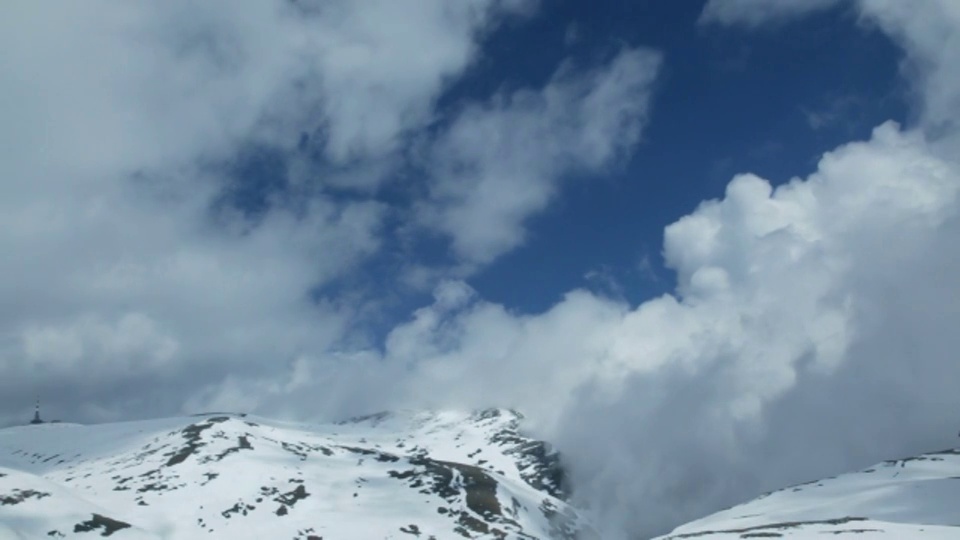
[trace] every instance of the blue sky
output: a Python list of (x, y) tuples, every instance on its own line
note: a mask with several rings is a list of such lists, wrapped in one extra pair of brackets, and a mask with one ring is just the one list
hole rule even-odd
[[(844, 142), (867, 137), (874, 126), (888, 119), (907, 121), (909, 114), (904, 85), (898, 76), (899, 51), (878, 29), (859, 23), (850, 6), (841, 6), (805, 19), (750, 33), (696, 24), (702, 8), (701, 2), (564, 2), (545, 3), (536, 19), (501, 29), (490, 39), (481, 66), (467, 76), (463, 93), (486, 92), (504, 85), (537, 85), (567, 56), (586, 62), (608, 55), (626, 44), (651, 47), (663, 53), (666, 62), (656, 84), (652, 117), (641, 144), (623, 161), (596, 175), (569, 183), (556, 206), (530, 220), (531, 243), (507, 255), (470, 281), (484, 296), (526, 311), (541, 311), (557, 301), (562, 292), (585, 285), (583, 277), (590, 271), (605, 272), (622, 286), (625, 297), (633, 303), (673, 289), (674, 275), (662, 267), (661, 253), (663, 228), (695, 208), (702, 200), (721, 197), (732, 175), (751, 171), (777, 184), (813, 171), (821, 154)], [(808, 114), (823, 118), (813, 127)]]
[(302, 420), (327, 419), (391, 408), (515, 407), (526, 413), (530, 432), (555, 442), (565, 456), (578, 500), (605, 526), (604, 538), (642, 537), (774, 488), (955, 442), (960, 312), (950, 299), (960, 291), (960, 9), (954, 0), (718, 0), (700, 1), (348, 0), (172, 0), (154, 3), (93, 0), (48, 7), (8, 1), (0, 12), (0, 117), (0, 252), (12, 255), (0, 259), (0, 425), (29, 420), (38, 393), (49, 417), (89, 423), (227, 409)]
[[(703, 7), (699, 3), (611, 2), (587, 5), (572, 1), (539, 4), (535, 17), (506, 21), (484, 36), (478, 59), (438, 97), (439, 124), (467, 105), (506, 92), (543, 86), (563, 62), (587, 66), (608, 60), (624, 47), (643, 46), (663, 54), (666, 62), (655, 84), (653, 113), (641, 142), (602, 170), (569, 176), (549, 208), (525, 219), (529, 240), (470, 276), (469, 282), (483, 297), (521, 312), (536, 313), (551, 307), (570, 289), (585, 287), (635, 303), (672, 291), (676, 284), (673, 273), (662, 265), (662, 229), (708, 199), (722, 197), (727, 182), (738, 172), (756, 172), (776, 185), (814, 171), (821, 154), (848, 140), (868, 137), (873, 127), (888, 119), (911, 121), (906, 87), (897, 74), (901, 53), (880, 30), (859, 21), (850, 6), (839, 6), (814, 16), (746, 34), (697, 22)], [(264, 196), (284, 190), (285, 156), (259, 147), (233, 158), (238, 186), (234, 205), (254, 213), (264, 211)], [(429, 291), (408, 291), (373, 324), (382, 334), (390, 331), (393, 321), (429, 299)], [(409, 200), (404, 181), (417, 172), (401, 172), (395, 185), (386, 185), (379, 197), (391, 203)], [(371, 281), (389, 282), (396, 263), (389, 259), (370, 267), (360, 286), (369, 287)], [(416, 254), (426, 260), (443, 261), (449, 245), (427, 238)]]
[[(703, 200), (722, 197), (727, 183), (737, 173), (753, 171), (776, 185), (814, 171), (820, 155), (844, 142), (868, 137), (873, 127), (886, 120), (911, 121), (906, 87), (897, 73), (902, 54), (880, 30), (861, 21), (848, 4), (749, 34), (699, 22), (701, 2), (600, 2), (558, 1), (538, 4), (535, 16), (504, 21), (483, 37), (477, 59), (438, 96), (436, 123), (442, 125), (464, 107), (502, 93), (543, 86), (563, 62), (588, 66), (609, 60), (625, 47), (638, 46), (658, 51), (666, 59), (653, 89), (653, 109), (641, 142), (599, 171), (569, 174), (549, 208), (526, 217), (527, 241), (470, 275), (468, 282), (483, 297), (523, 313), (541, 312), (558, 302), (567, 291), (583, 287), (636, 304), (675, 289), (675, 275), (662, 265), (662, 228), (691, 211)], [(287, 171), (284, 153), (261, 147), (241, 150), (228, 168), (237, 180), (232, 204), (254, 215), (265, 211), (265, 196), (283, 193)], [(408, 290), (397, 296), (391, 283), (398, 258), (411, 256), (398, 246), (367, 268), (362, 278), (335, 283), (323, 291), (382, 283), (388, 286), (371, 294), (393, 297), (370, 322), (375, 336), (383, 337), (401, 317), (429, 299), (430, 291)], [(409, 203), (409, 177), (422, 171), (399, 171), (396, 182), (384, 186), (377, 196), (390, 204)], [(449, 244), (430, 237), (418, 240), (415, 256), (438, 263), (445, 261)]]

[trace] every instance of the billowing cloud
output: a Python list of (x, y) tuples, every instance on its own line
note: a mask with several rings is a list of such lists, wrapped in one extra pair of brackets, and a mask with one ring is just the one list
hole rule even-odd
[[(508, 404), (522, 409), (566, 451), (583, 501), (599, 510), (603, 522), (648, 534), (771, 488), (951, 441), (950, 411), (960, 406), (960, 396), (943, 380), (956, 380), (960, 366), (951, 358), (960, 342), (948, 328), (960, 322), (955, 306), (935, 300), (939, 293), (960, 288), (958, 198), (960, 171), (956, 164), (939, 157), (923, 136), (889, 123), (879, 127), (870, 140), (848, 144), (824, 156), (815, 175), (776, 188), (752, 174), (732, 180), (722, 201), (709, 201), (666, 229), (664, 255), (680, 281), (677, 293), (632, 306), (576, 290), (543, 315), (520, 315), (460, 291), (452, 303), (445, 292), (387, 339), (386, 364), (416, 366), (408, 392), (429, 404)], [(803, 414), (842, 404), (853, 409), (834, 414)]]
[(678, 292), (633, 306), (585, 291), (572, 291), (546, 313), (525, 315), (486, 301), (461, 282), (449, 282), (437, 289), (435, 302), (390, 332), (383, 355), (354, 356), (349, 364), (328, 365), (338, 374), (316, 374), (317, 381), (350, 381), (341, 388), (326, 382), (320, 400), (348, 412), (364, 407), (505, 405), (526, 411), (533, 427), (564, 450), (579, 502), (593, 508), (606, 538), (646, 537), (687, 520), (777, 487), (952, 443), (959, 397), (952, 382), (960, 375), (960, 365), (953, 360), (960, 340), (951, 329), (960, 323), (960, 311), (942, 295), (960, 288), (959, 214), (960, 169), (920, 133), (888, 123), (877, 128), (870, 140), (847, 144), (825, 155), (814, 174), (776, 188), (752, 174), (735, 177), (722, 200), (708, 201), (666, 229), (664, 255), (678, 275)]

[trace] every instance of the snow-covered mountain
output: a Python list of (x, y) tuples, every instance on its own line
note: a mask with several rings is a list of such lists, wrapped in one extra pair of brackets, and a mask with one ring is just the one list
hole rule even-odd
[(511, 411), (489, 410), (476, 413), (385, 413), (333, 424), (294, 424), (235, 414), (218, 414), (99, 425), (46, 424), (0, 429), (0, 539), (112, 537), (118, 539), (324, 539), (573, 538), (580, 531), (590, 534), (589, 528), (564, 499), (561, 468), (547, 444), (523, 436), (518, 430), (521, 416)]
[(911, 458), (888, 461), (858, 472), (783, 489), (679, 527), (660, 540), (698, 539), (703, 540), (719, 540), (775, 538), (798, 540), (822, 540), (826, 538), (846, 538), (858, 540), (890, 540), (911, 539), (934, 540), (960, 540), (960, 450), (947, 450)]
[[(0, 540), (52, 538), (182, 539), (452, 539), (596, 539), (596, 534), (566, 501), (558, 458), (546, 444), (521, 434), (519, 413), (496, 409), (473, 413), (383, 413), (332, 424), (297, 424), (235, 414), (218, 414), (88, 426), (56, 423), (0, 429)], [(889, 461), (858, 472), (780, 490), (682, 526), (660, 540), (780, 538), (807, 540), (826, 538), (960, 540), (960, 449)]]

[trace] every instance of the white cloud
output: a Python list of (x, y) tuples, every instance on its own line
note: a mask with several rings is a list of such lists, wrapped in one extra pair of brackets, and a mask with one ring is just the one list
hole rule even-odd
[(708, 201), (665, 230), (664, 257), (679, 279), (677, 292), (633, 306), (576, 290), (544, 314), (521, 314), (466, 294), (471, 301), (425, 307), (391, 333), (382, 363), (407, 366), (393, 374), (385, 404), (508, 405), (527, 411), (540, 433), (557, 442), (566, 454), (579, 500), (594, 507), (606, 538), (640, 537), (779, 487), (954, 443), (959, 405), (957, 352), (960, 309), (950, 300), (960, 288), (960, 139), (955, 108), (945, 106), (960, 89), (957, 62), (933, 43), (952, 43), (960, 28), (950, 2), (918, 4), (916, 16), (897, 16), (898, 3), (864, 2), (862, 14), (866, 21), (876, 20), (906, 48), (923, 112), (922, 123), (907, 130), (891, 122), (878, 126), (870, 140), (846, 144), (823, 156), (814, 175), (775, 188), (751, 173), (735, 177), (722, 200)]
[[(112, 376), (119, 377), (133, 369), (150, 371), (168, 362), (178, 351), (179, 346), (176, 340), (164, 334), (152, 319), (140, 313), (126, 313), (114, 325), (91, 317), (83, 317), (71, 325), (29, 328), (22, 333), (23, 347), (28, 361), (51, 371), (64, 371), (69, 373), (79, 368), (78, 363), (87, 360), (83, 368), (108, 371)], [(99, 365), (89, 365), (90, 360)]]
[(558, 191), (560, 181), (566, 176), (579, 173), (596, 173), (615, 163), (635, 146), (647, 119), (649, 102), (660, 56), (647, 50), (624, 49), (606, 65), (584, 72), (569, 65), (562, 66), (544, 88), (538, 91), (521, 90), (508, 95), (499, 95), (487, 104), (470, 106), (458, 116), (433, 147), (428, 167), (432, 175), (429, 204), (419, 210), (424, 224), (449, 236), (458, 259), (468, 267), (487, 263), (524, 242), (526, 219), (544, 209)]
[[(776, 188), (751, 173), (733, 178), (722, 200), (707, 201), (665, 230), (664, 257), (679, 279), (677, 292), (633, 306), (579, 289), (542, 314), (522, 314), (484, 300), (465, 284), (449, 281), (437, 290), (434, 301), (390, 332), (383, 352), (349, 350), (312, 361), (309, 373), (291, 364), (272, 378), (233, 380), (211, 387), (204, 403), (249, 404), (251, 394), (260, 396), (257, 406), (283, 410), (286, 402), (308, 402), (332, 414), (399, 406), (515, 406), (525, 411), (540, 434), (557, 442), (566, 455), (579, 501), (593, 507), (606, 538), (642, 537), (773, 488), (952, 443), (960, 395), (957, 391), (960, 309), (949, 300), (960, 287), (960, 170), (955, 112), (944, 105), (955, 95), (956, 63), (926, 40), (950, 43), (958, 30), (948, 2), (924, 4), (917, 19), (895, 17), (892, 4), (865, 2), (862, 13), (867, 20), (875, 19), (907, 49), (925, 115), (922, 124), (906, 129), (889, 122), (878, 127), (870, 139), (844, 145), (825, 155), (814, 174)], [(542, 92), (520, 94), (482, 108), (468, 109), (441, 139), (454, 150), (450, 178), (474, 180), (439, 191), (453, 203), (429, 222), (453, 237), (464, 260), (481, 261), (522, 240), (521, 219), (547, 204), (555, 181), (524, 183), (526, 191), (505, 183), (499, 169), (540, 172), (545, 165), (525, 166), (523, 155), (552, 156), (546, 143), (529, 151), (529, 140), (501, 127), (509, 122), (521, 135), (542, 133), (550, 123), (531, 120), (527, 111), (549, 111), (549, 86)], [(603, 163), (618, 146), (591, 146), (578, 136), (558, 137), (588, 164)], [(514, 193), (520, 201), (501, 210), (482, 198), (500, 192)]]
[[(322, 191), (329, 184), (367, 189), (379, 183), (407, 133), (434, 121), (433, 104), (445, 87), (474, 61), (478, 40), (506, 15), (529, 13), (531, 1), (474, 0), (452, 3), (436, 0), (349, 2), (226, 1), (196, 2), (185, 0), (146, 4), (99, 0), (85, 3), (61, 2), (54, 9), (29, 2), (6, 3), (0, 10), (0, 91), (5, 97), (0, 109), (0, 224), (0, 328), (0, 407), (12, 412), (25, 405), (36, 390), (55, 389), (62, 407), (86, 400), (88, 419), (175, 411), (188, 395), (231, 374), (239, 378), (278, 371), (298, 357), (324, 351), (343, 337), (359, 306), (336, 299), (316, 301), (311, 292), (350, 272), (383, 246), (382, 220), (391, 209), (363, 196), (340, 200)], [(256, 222), (222, 204), (224, 190), (235, 182), (227, 167), (250, 146), (267, 147), (292, 160), (303, 132), (314, 134), (309, 143), (334, 167), (359, 163), (374, 175), (323, 176), (303, 162), (277, 183), (298, 182), (303, 196), (295, 205), (273, 204)], [(151, 393), (136, 382), (152, 378)]]
[[(740, 175), (731, 182), (723, 200), (709, 201), (666, 229), (664, 255), (679, 281), (677, 293), (632, 306), (584, 291), (573, 291), (546, 313), (524, 316), (459, 290), (454, 303), (446, 293), (388, 336), (383, 365), (406, 367), (392, 374), (388, 396), (368, 403), (417, 405), (514, 406), (526, 412), (540, 432), (565, 450), (581, 502), (594, 507), (607, 538), (644, 536), (770, 489), (948, 443), (954, 435), (951, 412), (960, 406), (960, 394), (943, 382), (960, 376), (953, 354), (960, 342), (950, 328), (960, 323), (960, 310), (936, 296), (960, 289), (959, 167), (939, 156), (922, 134), (887, 123), (877, 128), (871, 140), (847, 144), (824, 156), (815, 174), (775, 188), (754, 175)], [(361, 384), (383, 385), (380, 372)], [(813, 413), (824, 408), (848, 408), (837, 414)]]
[(886, 0), (860, 0), (864, 16), (869, 20), (875, 22), (903, 46), (909, 57), (903, 67), (907, 76), (914, 80), (922, 98), (925, 128), (935, 136), (955, 135), (960, 121), (960, 70), (955, 66), (960, 66), (960, 4), (949, 0), (928, 0), (909, 3)]
[(525, 409), (565, 451), (581, 501), (594, 506), (609, 538), (644, 536), (783, 485), (836, 473), (883, 459), (952, 444), (960, 398), (953, 383), (960, 375), (956, 356), (960, 310), (949, 300), (960, 288), (960, 225), (957, 108), (948, 106), (960, 90), (958, 63), (939, 45), (952, 43), (960, 31), (954, 3), (930, 1), (909, 9), (896, 2), (864, 2), (862, 16), (878, 22), (907, 49), (923, 109), (923, 123), (910, 131), (890, 123), (878, 127), (870, 141), (847, 144), (824, 156), (816, 173), (773, 190), (766, 181), (748, 173), (732, 180), (723, 201), (710, 201), (666, 229), (664, 255), (678, 275), (678, 293), (632, 307), (577, 291), (542, 315), (517, 315), (481, 301), (453, 316), (441, 317), (427, 310), (395, 333), (420, 340), (425, 361), (413, 389), (431, 388), (432, 399), (506, 403)]
[(749, 27), (758, 27), (764, 24), (773, 23), (780, 23), (812, 13), (830, 8), (843, 2), (845, 0), (709, 0), (702, 11), (699, 23), (716, 23), (726, 25), (741, 25)]
[[(957, 391), (960, 310), (951, 299), (960, 288), (960, 241), (957, 100), (960, 78), (954, 51), (960, 19), (951, 0), (922, 2), (907, 14), (897, 1), (864, 0), (860, 10), (906, 48), (925, 116), (918, 127), (879, 126), (870, 140), (844, 145), (823, 157), (815, 174), (776, 188), (749, 173), (734, 178), (722, 200), (706, 202), (665, 230), (664, 257), (679, 279), (677, 292), (634, 306), (578, 289), (543, 314), (521, 314), (484, 300), (464, 283), (444, 281), (429, 304), (390, 332), (382, 353), (342, 340), (359, 307), (346, 299), (313, 300), (310, 290), (351, 273), (383, 244), (384, 205), (358, 196), (347, 203), (318, 193), (299, 209), (274, 208), (255, 224), (229, 213), (208, 219), (225, 179), (197, 165), (228, 158), (249, 141), (290, 150), (302, 131), (324, 126), (326, 159), (380, 171), (406, 133), (430, 122), (437, 93), (473, 58), (476, 36), (509, 6), (490, 3), (322, 3), (296, 14), (290, 5), (252, 2), (243, 9), (195, 3), (63, 5), (60, 19), (29, 3), (5, 8), (0, 31), (0, 83), (8, 99), (0, 135), (0, 248), (0, 262), (0, 404), (8, 411), (31, 401), (35, 385), (51, 385), (88, 420), (188, 408), (248, 408), (283, 414), (337, 414), (402, 405), (516, 406), (528, 413), (535, 427), (565, 450), (580, 499), (595, 508), (607, 538), (646, 534), (769, 489), (951, 442), (960, 395)], [(468, 107), (444, 129), (427, 154), (432, 178), (423, 224), (449, 236), (462, 264), (483, 264), (524, 241), (523, 220), (548, 206), (563, 175), (602, 170), (638, 143), (658, 57), (627, 49), (604, 67), (583, 71), (565, 67), (542, 89), (522, 91)], [(753, 24), (800, 12), (800, 3), (739, 3), (762, 10), (757, 20), (713, 0), (708, 19)], [(413, 76), (380, 59), (415, 53), (427, 42), (446, 43), (448, 49), (418, 57)], [(135, 366), (137, 371), (118, 385), (107, 376)], [(360, 188), (382, 181), (376, 174), (359, 176)]]
[[(0, 260), (0, 405), (10, 412), (29, 405), (36, 390), (57, 396), (51, 407), (74, 407), (77, 419), (105, 419), (219, 405), (284, 410), (296, 395), (313, 400), (318, 384), (344, 389), (368, 379), (365, 369), (375, 366), (385, 382), (403, 374), (379, 369), (355, 328), (369, 322), (370, 299), (351, 291), (328, 293), (339, 280), (349, 280), (391, 240), (384, 224), (410, 208), (391, 208), (373, 192), (393, 175), (408, 146), (437, 124), (435, 100), (476, 58), (478, 42), (506, 16), (529, 16), (537, 3), (525, 0), (325, 2), (197, 2), (179, 0), (146, 6), (99, 0), (81, 5), (68, 3), (53, 11), (28, 3), (9, 4), (0, 18), (0, 87), (5, 97), (0, 138), (0, 250), (13, 255)], [(637, 143), (658, 58), (650, 51), (626, 50), (598, 69), (562, 68), (544, 89), (496, 97), (489, 104), (469, 106), (427, 149), (434, 180), (428, 205), (438, 220), (429, 222), (466, 247), (462, 262), (475, 268), (518, 244), (525, 218), (547, 205), (564, 173), (600, 171)], [(253, 146), (277, 153), (290, 167), (275, 184), (289, 184), (296, 197), (268, 199), (265, 212), (254, 219), (232, 206), (228, 195), (240, 181), (232, 168)], [(366, 403), (362, 393), (330, 392), (320, 410), (337, 411)], [(504, 222), (503, 231), (471, 237), (472, 217)], [(438, 296), (454, 308), (469, 297), (452, 283)], [(484, 134), (505, 139), (488, 150), (464, 146)], [(423, 265), (422, 287), (442, 282), (445, 272)], [(512, 203), (503, 210), (482, 195), (493, 188)], [(453, 159), (479, 169), (478, 175), (455, 173)], [(302, 133), (310, 151), (321, 163), (304, 159)], [(357, 188), (347, 197), (336, 196), (345, 188)]]

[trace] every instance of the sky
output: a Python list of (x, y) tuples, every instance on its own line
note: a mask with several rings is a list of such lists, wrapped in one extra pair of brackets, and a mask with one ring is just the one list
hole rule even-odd
[(960, 5), (952, 0), (686, 0), (681, 2), (540, 0), (326, 0), (125, 2), (98, 0), (46, 9), (28, 1), (5, 2), (0, 12), (0, 252), (0, 426), (26, 421), (39, 394), (46, 418), (99, 423), (223, 409), (315, 421), (392, 408), (514, 407), (526, 413), (531, 432), (555, 443), (564, 455), (577, 502), (595, 517), (605, 538), (644, 538), (772, 489), (955, 443), (958, 420), (960, 252)]

